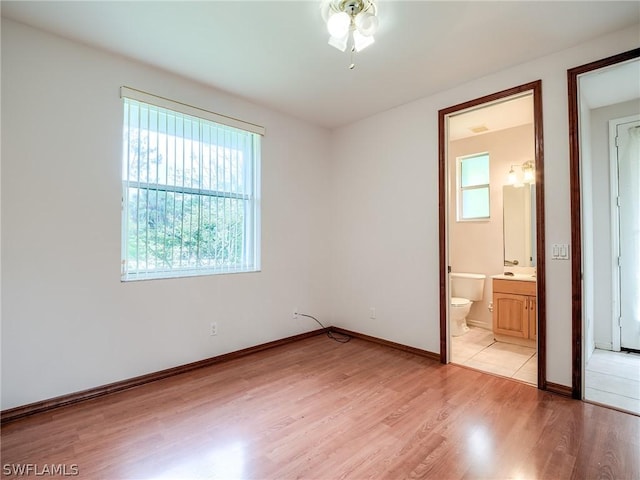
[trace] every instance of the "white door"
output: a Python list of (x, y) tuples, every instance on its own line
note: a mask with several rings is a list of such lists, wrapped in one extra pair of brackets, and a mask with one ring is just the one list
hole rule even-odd
[(624, 349), (640, 350), (640, 122), (637, 117), (633, 120), (623, 118), (621, 123), (616, 122), (616, 140), (618, 163), (618, 189), (619, 248), (620, 322), (620, 346)]

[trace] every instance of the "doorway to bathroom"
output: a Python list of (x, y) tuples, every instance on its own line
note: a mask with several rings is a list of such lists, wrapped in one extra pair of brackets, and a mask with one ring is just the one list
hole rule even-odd
[[(541, 80), (444, 109), (439, 112), (440, 226), (440, 292), (441, 362), (450, 362), (546, 388), (545, 375), (544, 221)], [(482, 287), (479, 291), (467, 278), (482, 276)]]

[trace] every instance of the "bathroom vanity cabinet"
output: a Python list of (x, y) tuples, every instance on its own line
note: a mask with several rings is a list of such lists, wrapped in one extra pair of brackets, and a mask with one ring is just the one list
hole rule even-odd
[(530, 346), (535, 346), (537, 334), (536, 281), (498, 279), (493, 278), (493, 330), (496, 340)]

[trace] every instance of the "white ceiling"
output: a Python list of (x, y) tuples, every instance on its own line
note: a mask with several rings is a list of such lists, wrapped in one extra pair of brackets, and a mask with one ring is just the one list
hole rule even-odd
[(324, 127), (334, 128), (514, 65), (570, 47), (604, 34), (640, 23), (640, 2), (632, 1), (531, 1), (492, 2), (462, 1), (407, 1), (379, 0), (380, 27), (375, 43), (357, 56), (355, 70), (348, 70), (349, 56), (327, 45), (327, 33), (319, 12), (319, 1), (236, 1), (187, 2), (151, 1), (20, 2), (2, 1), (3, 16), (150, 64), (226, 91)]
[[(518, 95), (488, 105), (484, 105), (450, 116), (448, 126), (448, 139), (452, 141), (486, 133), (491, 133), (522, 125), (533, 124), (534, 118), (533, 95), (529, 93), (524, 95)], [(482, 131), (474, 131), (478, 129)]]
[(636, 99), (640, 99), (640, 59), (626, 62), (586, 73), (579, 77), (579, 84), (581, 99), (586, 103), (589, 108), (593, 109)]

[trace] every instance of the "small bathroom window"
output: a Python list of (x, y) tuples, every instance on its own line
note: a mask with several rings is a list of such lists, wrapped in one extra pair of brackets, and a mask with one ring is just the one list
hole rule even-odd
[(457, 158), (457, 180), (458, 185), (457, 194), (457, 217), (458, 221), (486, 220), (490, 219), (489, 153), (481, 153)]

